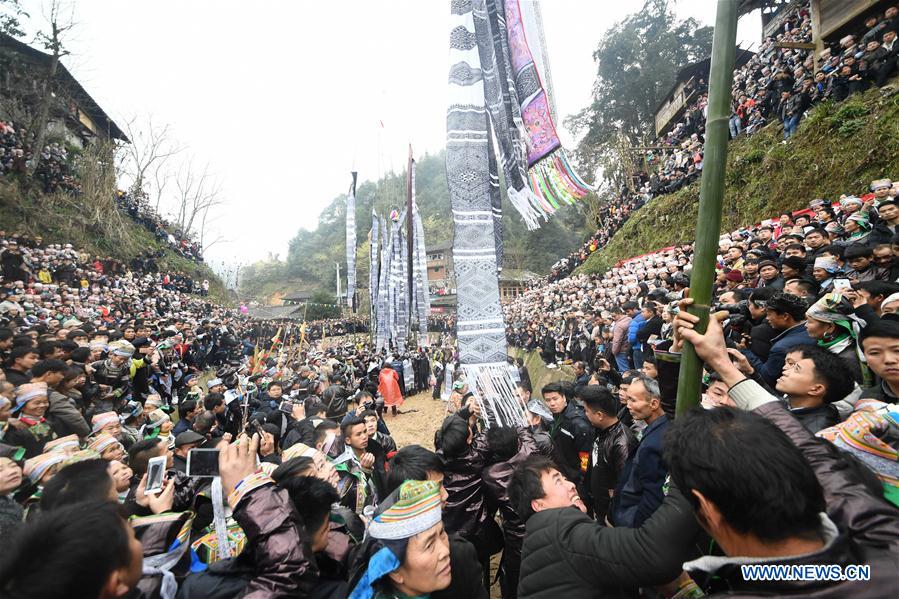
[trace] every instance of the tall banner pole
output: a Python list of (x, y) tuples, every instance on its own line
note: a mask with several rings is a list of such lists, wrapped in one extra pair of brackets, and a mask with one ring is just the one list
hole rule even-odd
[[(710, 68), (708, 106), (696, 239), (690, 285), (690, 295), (695, 301), (688, 311), (701, 319), (695, 329), (704, 333), (708, 321), (722, 216), (726, 163), (728, 148), (728, 122), (731, 111), (731, 100), (738, 14), (738, 3), (733, 0), (718, 0)], [(702, 364), (691, 344), (685, 342), (680, 367), (677, 393), (676, 416), (699, 404), (700, 399)]]
[(409, 322), (407, 329), (407, 335), (411, 336), (412, 332), (411, 321), (413, 312), (412, 307), (414, 303), (414, 285), (413, 264), (414, 254), (413, 250), (414, 246), (414, 229), (412, 205), (413, 193), (413, 154), (411, 144), (409, 146), (407, 170), (406, 222), (407, 228), (406, 243), (407, 241), (407, 283), (406, 294), (408, 298), (407, 305), (410, 309), (408, 310)]

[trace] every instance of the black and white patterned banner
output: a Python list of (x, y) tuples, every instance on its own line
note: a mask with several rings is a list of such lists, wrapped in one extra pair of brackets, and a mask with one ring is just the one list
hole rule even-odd
[(380, 260), (378, 219), (374, 210), (372, 210), (371, 219), (370, 248), (369, 299), (370, 297), (370, 320), (371, 324), (370, 328), (372, 336), (377, 339), (378, 326), (377, 317), (379, 273), (379, 266)]
[(356, 246), (357, 242), (356, 227), (355, 202), (355, 192), (357, 173), (352, 171), (352, 181), (347, 195), (346, 204), (346, 252), (347, 274), (347, 304), (351, 309), (355, 311), (356, 274)]

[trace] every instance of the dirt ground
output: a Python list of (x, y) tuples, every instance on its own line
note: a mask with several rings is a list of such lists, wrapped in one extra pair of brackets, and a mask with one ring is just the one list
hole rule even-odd
[(434, 434), (442, 422), (446, 414), (446, 403), (441, 400), (435, 400), (431, 398), (431, 392), (427, 391), (406, 399), (404, 403), (400, 408), (401, 413), (395, 417), (388, 411), (385, 415), (385, 421), (398, 447), (416, 444), (434, 450)]

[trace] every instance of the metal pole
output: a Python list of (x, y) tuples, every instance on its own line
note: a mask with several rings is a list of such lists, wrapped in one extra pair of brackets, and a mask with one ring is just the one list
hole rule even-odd
[[(696, 330), (704, 332), (708, 320), (721, 222), (728, 141), (728, 122), (731, 110), (732, 87), (738, 14), (735, 0), (718, 0), (710, 69), (708, 111), (698, 214), (696, 240), (690, 284), (690, 296), (695, 300), (689, 312), (701, 318)], [(699, 403), (700, 398), (702, 365), (691, 344), (685, 342), (680, 367), (677, 394), (676, 414), (680, 415)]]

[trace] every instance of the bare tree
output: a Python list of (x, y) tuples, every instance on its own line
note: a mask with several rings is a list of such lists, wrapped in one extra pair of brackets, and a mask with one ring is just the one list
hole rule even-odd
[(50, 27), (49, 33), (41, 32), (37, 33), (37, 39), (50, 54), (50, 60), (45, 78), (42, 85), (41, 95), (34, 128), (35, 134), (32, 159), (27, 168), (28, 175), (32, 176), (38, 167), (45, 143), (51, 107), (56, 97), (54, 90), (61, 57), (70, 54), (63, 46), (63, 36), (74, 27), (74, 6), (67, 10), (61, 0), (51, 0), (44, 16)]
[(220, 242), (225, 240), (224, 235), (218, 235), (212, 240), (210, 241), (206, 239), (207, 225), (217, 220), (218, 216), (213, 216), (210, 220), (209, 216), (209, 212), (213, 205), (207, 205), (203, 211), (199, 235), (199, 246), (205, 251)]
[(130, 179), (129, 190), (132, 196), (149, 198), (155, 195), (157, 211), (163, 190), (168, 182), (171, 173), (165, 168), (168, 161), (182, 151), (182, 147), (173, 138), (169, 124), (161, 126), (154, 125), (152, 116), (148, 116), (144, 123), (139, 123), (136, 117), (126, 121), (125, 132), (131, 142), (123, 148), (121, 167), (122, 172)]
[(177, 190), (177, 221), (180, 232), (185, 238), (189, 237), (198, 221), (209, 210), (224, 203), (220, 196), (221, 190), (221, 185), (209, 172), (208, 164), (200, 170), (195, 167), (193, 157), (180, 168), (175, 180), (175, 186)]

